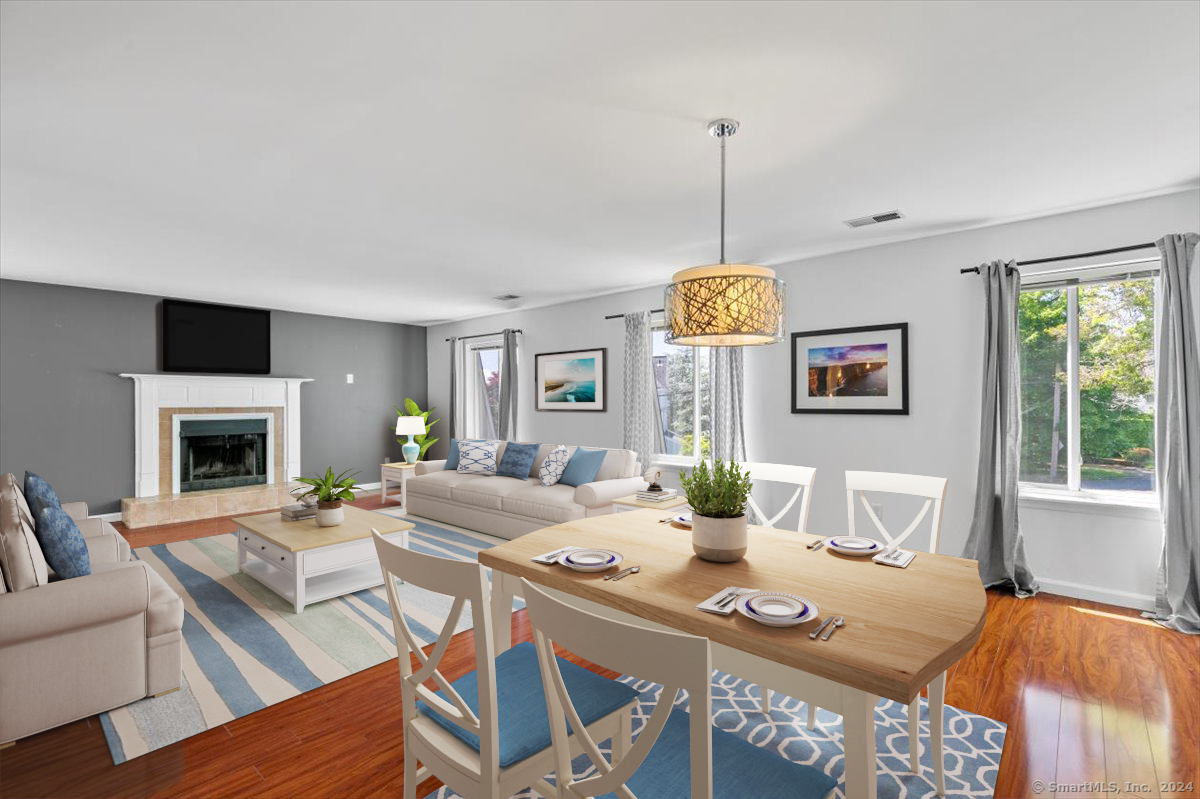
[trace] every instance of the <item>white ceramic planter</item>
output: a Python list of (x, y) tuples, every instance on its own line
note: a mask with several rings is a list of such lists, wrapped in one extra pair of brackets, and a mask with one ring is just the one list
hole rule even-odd
[(693, 548), (698, 557), (705, 560), (724, 563), (737, 561), (743, 558), (747, 550), (748, 542), (748, 523), (745, 515), (733, 518), (712, 518), (692, 513), (692, 530)]
[(342, 507), (342, 500), (338, 500), (334, 502), (322, 502), (318, 504), (318, 509), (316, 515), (316, 521), (319, 527), (330, 527), (340, 525), (344, 520), (344, 511)]

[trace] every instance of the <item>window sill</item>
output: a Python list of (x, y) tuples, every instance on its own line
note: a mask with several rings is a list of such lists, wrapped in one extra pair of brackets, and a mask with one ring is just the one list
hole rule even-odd
[(700, 462), (699, 460), (691, 457), (666, 455), (667, 454), (659, 454), (651, 457), (651, 465), (675, 469), (691, 469), (697, 467)]
[(1066, 489), (1021, 483), (1018, 489), (1021, 506), (1076, 513), (1112, 515), (1151, 519), (1158, 519), (1160, 511), (1156, 492), (1126, 492), (1089, 490), (1071, 491)]

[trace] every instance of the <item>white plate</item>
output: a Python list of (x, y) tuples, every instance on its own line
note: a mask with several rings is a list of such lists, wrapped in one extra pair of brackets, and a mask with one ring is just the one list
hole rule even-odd
[(826, 539), (826, 545), (832, 550), (845, 555), (856, 556), (876, 555), (885, 549), (879, 542), (869, 538), (854, 536), (838, 536)]
[[(736, 601), (736, 607), (739, 613), (764, 625), (778, 627), (789, 627), (799, 625), (816, 618), (819, 613), (819, 607), (810, 600), (794, 595), (760, 591), (742, 595)], [(803, 610), (792, 616), (769, 616), (757, 612), (750, 606), (750, 602), (761, 596), (784, 597), (793, 600), (803, 606)]]
[(604, 571), (620, 564), (623, 559), (621, 554), (607, 550), (597, 549), (580, 549), (564, 553), (558, 558), (558, 563), (580, 572), (597, 572)]
[(748, 606), (758, 614), (764, 616), (774, 618), (784, 618), (788, 619), (795, 618), (805, 612), (805, 604), (785, 594), (777, 594), (763, 593), (752, 597), (748, 602)]
[(692, 527), (692, 513), (677, 514), (673, 519), (674, 522), (687, 527)]

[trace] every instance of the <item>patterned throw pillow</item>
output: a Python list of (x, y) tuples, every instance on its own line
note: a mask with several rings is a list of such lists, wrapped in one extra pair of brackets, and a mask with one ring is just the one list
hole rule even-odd
[(508, 442), (496, 470), (496, 475), (524, 480), (528, 478), (532, 464), (540, 448), (539, 444), (535, 443), (523, 444)]
[(66, 512), (59, 507), (43, 506), (38, 513), (38, 520), (35, 530), (35, 535), (50, 567), (63, 579), (90, 575), (90, 559), (85, 540), (77, 525)]
[(543, 486), (552, 486), (558, 483), (570, 459), (569, 450), (563, 445), (558, 445), (548, 454), (539, 471), (540, 480)]
[(31, 511), (35, 528), (38, 524), (39, 512), (44, 507), (61, 508), (61, 503), (56, 493), (44, 479), (31, 472), (25, 471), (23, 491), (26, 503)]
[(459, 461), (456, 472), (461, 473), (492, 475), (496, 474), (496, 456), (499, 442), (484, 441), (476, 442), (459, 441), (458, 445)]

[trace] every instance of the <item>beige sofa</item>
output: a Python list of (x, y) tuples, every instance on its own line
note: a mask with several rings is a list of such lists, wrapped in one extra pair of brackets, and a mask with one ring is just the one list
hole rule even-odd
[(49, 568), (33, 533), (32, 517), (18, 480), (11, 474), (0, 475), (0, 627), (0, 745), (150, 696), (181, 687), (183, 602), (147, 564), (131, 559), (130, 546), (108, 522), (87, 518), (86, 503), (64, 503), (63, 507), (84, 534), (91, 563), (91, 575), (61, 580)]
[[(509, 539), (549, 526), (587, 517), (611, 513), (613, 500), (648, 487), (633, 450), (609, 449), (595, 481), (575, 487), (563, 484), (543, 487), (538, 476), (542, 464), (555, 445), (542, 445), (527, 477), (523, 479), (445, 471), (445, 460), (418, 462), (414, 475), (406, 483), (406, 507), (410, 514)], [(497, 464), (503, 456), (505, 442), (501, 442), (497, 454)], [(575, 446), (567, 448), (573, 454)]]

